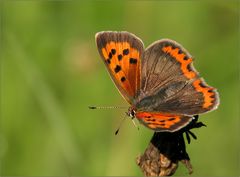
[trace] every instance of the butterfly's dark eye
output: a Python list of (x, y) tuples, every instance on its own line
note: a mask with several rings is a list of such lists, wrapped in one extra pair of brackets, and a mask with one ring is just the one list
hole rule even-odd
[(130, 109), (129, 107), (128, 112), (126, 112), (127, 115), (132, 118), (135, 118), (135, 113), (136, 115), (135, 109), (134, 111), (131, 107)]
[(131, 110), (130, 115), (130, 117), (135, 117), (135, 113), (137, 113), (133, 110)]

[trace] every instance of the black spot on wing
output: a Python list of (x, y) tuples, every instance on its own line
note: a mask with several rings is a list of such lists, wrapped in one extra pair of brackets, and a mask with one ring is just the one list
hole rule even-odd
[(173, 117), (172, 118), (168, 118), (168, 121), (172, 121), (176, 119)]
[(116, 74), (117, 73), (121, 70), (121, 66), (117, 65), (116, 66), (114, 70)]
[(121, 82), (123, 82), (127, 79), (124, 77), (123, 77), (121, 78)]
[(129, 49), (124, 49), (123, 51), (123, 55), (128, 55), (129, 53)]
[(111, 49), (112, 56), (113, 55), (117, 54), (116, 53), (116, 49)]
[(118, 60), (121, 61), (123, 56), (120, 54), (118, 56)]
[(203, 88), (207, 88), (207, 87), (202, 81), (201, 83), (200, 81), (199, 86)]
[(109, 60), (108, 58), (106, 61), (107, 64), (110, 64), (111, 62), (110, 58)]
[(188, 56), (186, 56), (188, 55), (184, 56), (183, 60), (184, 58), (184, 60), (188, 60)]
[(113, 58), (112, 57), (112, 53), (110, 51), (108, 57), (109, 55), (109, 59)]
[(129, 64), (136, 64), (137, 63), (137, 59), (133, 58), (130, 58), (129, 62), (131, 63)]
[(182, 54), (184, 52), (180, 49), (179, 48), (178, 54)]

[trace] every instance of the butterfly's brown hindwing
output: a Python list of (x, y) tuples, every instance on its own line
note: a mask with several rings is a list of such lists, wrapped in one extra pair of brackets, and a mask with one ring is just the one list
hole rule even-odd
[(137, 117), (139, 121), (149, 128), (155, 131), (160, 132), (173, 132), (178, 130), (185, 126), (191, 122), (192, 118), (191, 116), (187, 116), (175, 115), (161, 113), (157, 112), (158, 113), (148, 112), (137, 112), (135, 116)]
[(212, 110), (216, 109), (219, 102), (218, 94), (215, 88), (208, 86), (193, 67), (192, 62), (193, 60), (191, 55), (179, 44), (171, 40), (161, 40), (154, 43), (147, 48), (144, 53), (144, 56), (141, 63), (141, 91), (136, 100), (135, 101), (135, 107), (141, 111), (157, 112), (170, 113), (178, 115), (191, 115), (203, 113)]
[(140, 39), (139, 39), (134, 35), (127, 32), (101, 32), (96, 34), (96, 41), (99, 52), (103, 59), (106, 65), (111, 77), (118, 88), (120, 92), (126, 100), (131, 104), (137, 93), (140, 88), (140, 61), (142, 57), (143, 53), (143, 44)]

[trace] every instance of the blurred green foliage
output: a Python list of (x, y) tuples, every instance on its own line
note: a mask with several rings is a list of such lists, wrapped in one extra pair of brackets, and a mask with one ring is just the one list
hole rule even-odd
[[(140, 125), (140, 132), (133, 126), (130, 120), (126, 120), (117, 137), (114, 133), (124, 115), (124, 110), (88, 110), (88, 105), (120, 105), (127, 106), (110, 79), (97, 51), (94, 37), (96, 32), (106, 30), (129, 31), (140, 37), (147, 46), (154, 41), (163, 38), (169, 38), (177, 41), (190, 51), (195, 58), (194, 65), (209, 84), (217, 88), (220, 94), (221, 102), (218, 110), (201, 116), (200, 120), (207, 124), (207, 128), (202, 128), (194, 131), (198, 137), (198, 141), (194, 141), (187, 147), (194, 169), (193, 176), (239, 176), (239, 110), (238, 94), (239, 20), (239, 1), (98, 1), (0, 1), (1, 17), (1, 103), (0, 146), (0, 175), (44, 176), (83, 175), (91, 176), (96, 175), (142, 175), (135, 163), (136, 156), (143, 152), (148, 144), (153, 132)], [(181, 164), (176, 175), (187, 175), (187, 170)]]

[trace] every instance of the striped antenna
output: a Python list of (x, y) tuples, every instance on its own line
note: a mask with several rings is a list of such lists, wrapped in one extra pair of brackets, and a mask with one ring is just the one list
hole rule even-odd
[(137, 124), (135, 122), (133, 118), (131, 119), (133, 124), (137, 129), (138, 131), (139, 129), (139, 128)]
[(126, 109), (129, 107), (123, 106), (88, 106), (89, 109)]

